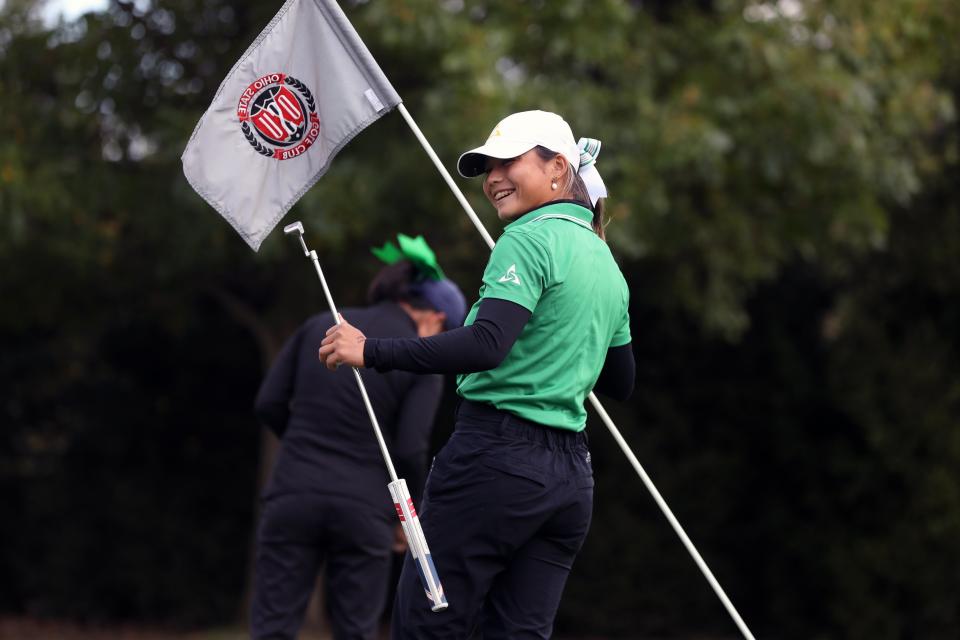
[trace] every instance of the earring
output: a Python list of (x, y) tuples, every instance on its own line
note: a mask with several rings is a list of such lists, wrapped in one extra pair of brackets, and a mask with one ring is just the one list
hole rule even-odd
[(553, 179), (551, 184), (551, 188), (552, 190), (556, 190), (558, 189), (558, 185), (556, 181), (556, 179)]

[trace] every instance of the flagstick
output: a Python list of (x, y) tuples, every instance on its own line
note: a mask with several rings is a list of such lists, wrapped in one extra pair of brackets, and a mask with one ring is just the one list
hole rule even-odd
[[(745, 638), (749, 640), (756, 640), (678, 521), (607, 413), (593, 392), (588, 395), (591, 403), (621, 449), (644, 483), (670, 524), (681, 540)], [(452, 178), (443, 165), (427, 139), (410, 115), (401, 101), (397, 108), (446, 182), (472, 222), (478, 230), (490, 249), (494, 248), (495, 243)]]

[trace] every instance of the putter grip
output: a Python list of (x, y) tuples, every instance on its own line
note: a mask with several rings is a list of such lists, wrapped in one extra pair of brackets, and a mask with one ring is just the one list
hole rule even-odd
[(437, 612), (447, 608), (448, 603), (444, 593), (423, 532), (405, 481), (402, 478), (388, 484), (389, 489), (408, 544), (409, 549), (417, 566), (419, 576), (427, 597), (431, 604), (432, 611)]

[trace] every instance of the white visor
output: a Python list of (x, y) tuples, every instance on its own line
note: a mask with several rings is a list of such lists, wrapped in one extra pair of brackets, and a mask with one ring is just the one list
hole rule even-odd
[(569, 125), (559, 116), (553, 113), (541, 111), (526, 111), (513, 114), (501, 121), (492, 131), (485, 144), (462, 154), (457, 163), (458, 172), (465, 177), (475, 177), (486, 172), (487, 158), (507, 159), (517, 157), (538, 146), (542, 146), (563, 155), (576, 170), (580, 165), (580, 152)]

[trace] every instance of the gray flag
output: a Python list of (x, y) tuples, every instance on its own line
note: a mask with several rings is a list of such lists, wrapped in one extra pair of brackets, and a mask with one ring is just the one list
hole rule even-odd
[(182, 156), (185, 175), (193, 188), (225, 218), (255, 251), (294, 203), (326, 172), (335, 154), (359, 132), (401, 102), (397, 94), (337, 4), (331, 0), (288, 0), (227, 75), (194, 131)]

